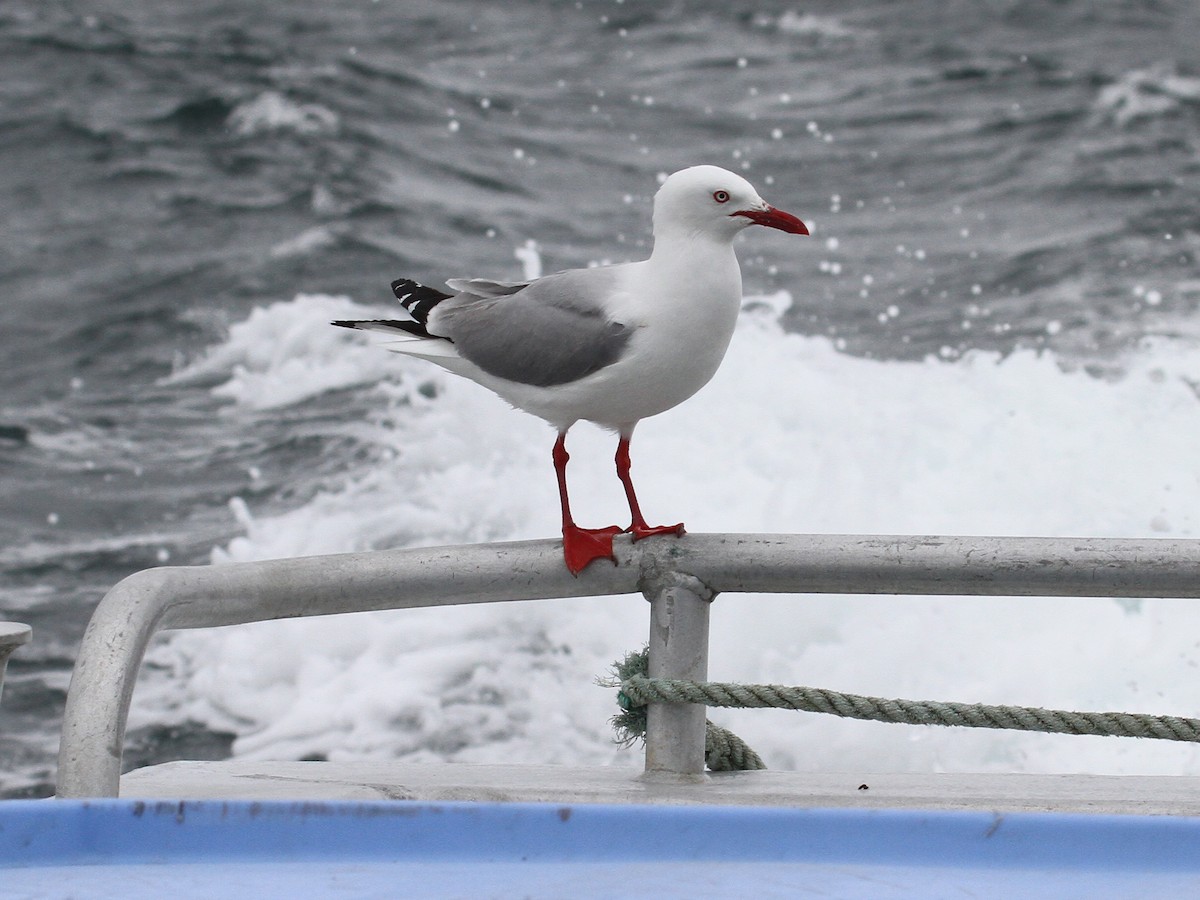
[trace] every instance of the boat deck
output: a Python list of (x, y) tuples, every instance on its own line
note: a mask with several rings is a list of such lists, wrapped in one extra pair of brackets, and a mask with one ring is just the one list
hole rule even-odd
[(365, 800), (474, 801), (570, 804), (607, 804), (724, 805), (823, 808), (952, 810), (1200, 816), (1200, 778), (1176, 776), (913, 774), (880, 773), (816, 774), (770, 771), (710, 773), (701, 780), (682, 777), (646, 778), (638, 769), (609, 767), (523, 766), (449, 764), (440, 765), (391, 762), (271, 762), (232, 760), (217, 762), (175, 762), (134, 770), (121, 778), (122, 798), (359, 801)]

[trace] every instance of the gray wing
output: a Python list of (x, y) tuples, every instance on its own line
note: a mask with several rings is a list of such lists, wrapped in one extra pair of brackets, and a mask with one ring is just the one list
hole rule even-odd
[(447, 286), (457, 294), (470, 295), (477, 298), (492, 298), (511, 295), (529, 286), (533, 282), (505, 282), (476, 278), (453, 278), (446, 281)]
[(633, 328), (609, 318), (600, 300), (614, 285), (617, 277), (607, 269), (586, 269), (557, 273), (529, 283), (508, 283), (461, 279), (446, 282), (451, 288), (463, 292), (437, 306), (436, 333), (452, 340), (459, 355), (493, 376), (528, 385), (547, 387), (572, 382), (598, 371), (619, 359), (630, 339)]

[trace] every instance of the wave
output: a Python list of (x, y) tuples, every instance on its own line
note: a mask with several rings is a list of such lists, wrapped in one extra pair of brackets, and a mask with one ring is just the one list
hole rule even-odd
[(235, 133), (243, 136), (285, 130), (301, 134), (332, 134), (337, 132), (340, 122), (337, 114), (321, 104), (297, 102), (276, 91), (268, 90), (251, 99), (238, 104), (229, 111), (225, 123)]
[(302, 294), (289, 301), (282, 301), (253, 309), (246, 319), (230, 327), (227, 340), (184, 366), (163, 381), (167, 384), (184, 384), (219, 380), (212, 393), (251, 410), (265, 410), (293, 405), (336, 389), (383, 380), (399, 369), (388, 369), (394, 358), (385, 353), (371, 352), (347, 331), (329, 326), (332, 320), (379, 317), (385, 311), (355, 303), (347, 298)]
[(841, 20), (831, 16), (823, 16), (810, 13), (801, 13), (793, 10), (789, 10), (780, 15), (774, 24), (780, 32), (813, 40), (834, 41), (846, 41), (861, 37), (861, 32), (844, 24)]
[(1128, 71), (1099, 91), (1093, 106), (1095, 116), (1102, 121), (1111, 121), (1122, 128), (1143, 120), (1173, 115), (1188, 109), (1200, 112), (1200, 78), (1180, 73), (1173, 63), (1159, 63), (1148, 68)]

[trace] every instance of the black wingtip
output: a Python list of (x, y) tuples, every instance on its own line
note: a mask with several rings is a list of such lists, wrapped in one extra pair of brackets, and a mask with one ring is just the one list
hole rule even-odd
[(401, 332), (423, 338), (431, 338), (436, 337), (428, 332), (422, 323), (409, 320), (401, 320), (380, 319), (376, 320), (334, 320), (331, 325), (359, 330), (367, 330)]
[(410, 279), (402, 278), (396, 280), (391, 283), (392, 292), (406, 310), (420, 323), (425, 324), (431, 309), (443, 300), (450, 298), (452, 295), (436, 289), (430, 288)]

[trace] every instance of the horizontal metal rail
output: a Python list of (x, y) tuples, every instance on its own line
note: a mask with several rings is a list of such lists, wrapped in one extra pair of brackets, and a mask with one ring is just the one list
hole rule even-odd
[[(1200, 541), (997, 537), (690, 534), (683, 537), (616, 542), (617, 566), (595, 563), (575, 579), (562, 564), (561, 543), (555, 540), (384, 551), (197, 567), (165, 567), (141, 571), (120, 582), (101, 600), (85, 632), (69, 688), (60, 747), (57, 794), (61, 797), (117, 796), (128, 711), (136, 677), (150, 638), (159, 630), (221, 626), (264, 620), (377, 610), (519, 600), (643, 593), (652, 601), (651, 674), (656, 677), (703, 678), (706, 662), (707, 603), (717, 592), (1199, 598), (1200, 594)], [(686, 774), (695, 772), (694, 725), (680, 722), (651, 706), (647, 769)], [(669, 641), (672, 628), (687, 639)], [(677, 740), (672, 728), (689, 732)]]

